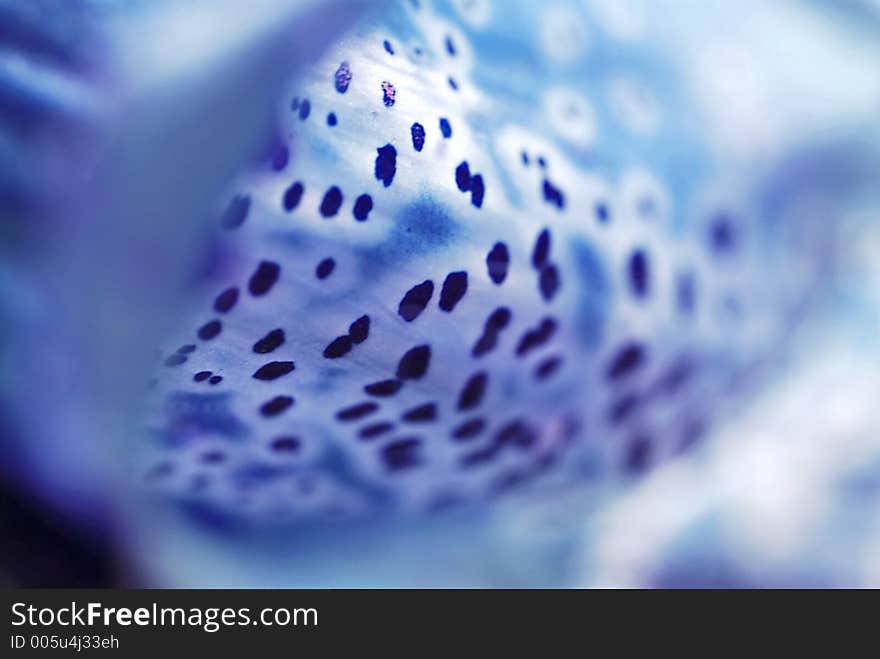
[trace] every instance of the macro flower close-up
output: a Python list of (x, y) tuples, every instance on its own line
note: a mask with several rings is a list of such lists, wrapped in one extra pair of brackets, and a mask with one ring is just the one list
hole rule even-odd
[(0, 1), (0, 429), (0, 580), (6, 588), (52, 587), (261, 588), (792, 588), (880, 587), (880, 4), (867, 0), (552, 0), (155, 0)]

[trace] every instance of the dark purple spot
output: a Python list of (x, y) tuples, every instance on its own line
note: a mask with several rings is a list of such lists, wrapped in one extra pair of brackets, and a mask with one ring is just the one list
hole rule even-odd
[(336, 215), (343, 201), (343, 196), (341, 190), (336, 186), (331, 186), (326, 192), (320, 205), (319, 210), (322, 216), (329, 217)]
[(453, 438), (460, 441), (465, 441), (473, 438), (481, 433), (485, 427), (485, 421), (481, 418), (474, 418), (463, 422), (454, 429), (452, 433)]
[(451, 37), (447, 35), (445, 39), (445, 44), (447, 52), (451, 56), (456, 56), (456, 50), (453, 43)]
[(595, 214), (597, 218), (600, 222), (604, 224), (608, 222), (610, 218), (610, 212), (606, 203), (602, 202), (596, 202), (594, 209)]
[(292, 406), (294, 402), (293, 398), (289, 396), (279, 395), (264, 403), (260, 408), (260, 412), (263, 416), (272, 417), (277, 415), (283, 412)]
[(499, 307), (493, 311), (487, 319), (485, 327), (486, 331), (497, 331), (505, 328), (510, 322), (512, 315), (510, 311), (507, 307)]
[(365, 402), (350, 407), (339, 410), (336, 415), (336, 418), (341, 421), (349, 421), (356, 420), (373, 413), (379, 409), (377, 404), (373, 402)]
[(273, 351), (285, 342), (285, 334), (283, 330), (278, 328), (271, 331), (253, 345), (253, 352), (260, 354), (265, 354)]
[(549, 378), (557, 372), (562, 363), (562, 358), (558, 356), (552, 356), (541, 361), (535, 369), (534, 374), (534, 378), (541, 380)]
[(457, 404), (457, 408), (462, 411), (474, 408), (480, 404), (484, 395), (488, 380), (487, 372), (481, 371), (470, 376), (460, 393)]
[(289, 151), (287, 147), (283, 145), (278, 145), (274, 150), (272, 157), (272, 168), (276, 171), (282, 171), (287, 164), (289, 159)]
[(351, 339), (348, 335), (342, 335), (333, 340), (330, 344), (328, 344), (323, 353), (323, 356), (328, 359), (335, 359), (343, 356), (351, 350), (353, 345)]
[(396, 471), (410, 468), (416, 466), (421, 463), (419, 452), (421, 442), (416, 438), (406, 438), (390, 443), (382, 449), (382, 457), (387, 468), (391, 471)]
[(219, 464), (225, 462), (226, 458), (226, 454), (220, 450), (212, 450), (205, 453), (201, 456), (201, 462), (205, 464)]
[(624, 463), (624, 469), (627, 473), (636, 474), (643, 472), (648, 466), (651, 455), (651, 443), (649, 438), (645, 436), (637, 436), (630, 441), (626, 453)]
[(304, 190), (304, 186), (301, 182), (297, 181), (287, 188), (283, 197), (283, 206), (286, 211), (291, 211), (297, 207), (301, 201)]
[(214, 385), (216, 385), (223, 381), (223, 377), (218, 375), (213, 375), (209, 380), (209, 384)]
[(383, 41), (383, 46), (386, 52), (391, 55), (395, 55), (395, 52), (391, 44), (387, 39)]
[(693, 361), (686, 355), (677, 359), (657, 381), (655, 387), (655, 393), (659, 395), (673, 395), (686, 384), (694, 375), (696, 371), (696, 367)]
[(545, 301), (551, 301), (559, 289), (560, 282), (558, 268), (553, 264), (548, 264), (541, 270), (539, 284), (541, 293)]
[(429, 365), (431, 354), (430, 346), (426, 345), (421, 345), (413, 348), (406, 352), (400, 360), (396, 372), (397, 377), (403, 380), (408, 379), (419, 379), (424, 376), (427, 371)]
[(326, 279), (333, 271), (335, 267), (335, 259), (328, 257), (320, 261), (316, 268), (315, 273), (316, 277), (321, 280)]
[(412, 124), (411, 129), (412, 144), (415, 151), (420, 152), (422, 151), (425, 141), (425, 128), (419, 123), (417, 122)]
[(468, 282), (467, 272), (462, 271), (459, 271), (448, 274), (442, 286), (439, 303), (440, 309), (446, 312), (451, 312), (466, 293)]
[(646, 357), (645, 350), (641, 344), (631, 342), (622, 346), (615, 355), (607, 367), (606, 374), (607, 379), (612, 380), (616, 380), (626, 376), (636, 370), (644, 361)]
[(462, 468), (469, 468), (478, 466), (492, 461), (497, 455), (499, 450), (497, 445), (491, 444), (487, 446), (466, 454), (462, 456), (459, 463)]
[(496, 346), (499, 332), (505, 328), (510, 321), (511, 317), (511, 311), (505, 307), (499, 307), (490, 314), (486, 321), (482, 335), (472, 349), (472, 356), (479, 357), (491, 351)]
[(434, 290), (434, 285), (431, 280), (427, 280), (410, 289), (404, 296), (399, 304), (398, 312), (401, 317), (408, 322), (413, 321), (425, 309), (431, 298)]
[(377, 149), (377, 156), (375, 162), (375, 178), (383, 183), (384, 187), (390, 187), (396, 172), (396, 157), (397, 153), (395, 147), (389, 143)]
[(459, 90), (458, 89), (458, 85), (454, 78), (450, 77), (448, 77), (448, 83), (451, 89), (455, 91)]
[(564, 196), (561, 190), (555, 187), (548, 179), (543, 179), (543, 194), (546, 201), (554, 205), (561, 210), (564, 206)]
[(373, 202), (371, 196), (368, 194), (362, 194), (356, 199), (353, 210), (353, 215), (357, 221), (366, 221), (370, 212), (373, 207)]
[(455, 180), (458, 188), (462, 193), (471, 189), (471, 176), (468, 162), (463, 160), (457, 167), (455, 171)]
[(222, 292), (216, 297), (213, 305), (215, 310), (220, 313), (227, 313), (234, 307), (237, 302), (239, 295), (239, 291), (237, 287), (231, 287)]
[(256, 297), (266, 294), (275, 284), (280, 274), (280, 268), (278, 264), (270, 261), (261, 261), (256, 271), (251, 277), (248, 285), (250, 293)]
[(363, 315), (350, 324), (349, 331), (349, 337), (354, 344), (360, 344), (368, 338), (370, 325), (370, 319), (368, 315)]
[(394, 426), (392, 423), (386, 422), (380, 422), (378, 423), (372, 424), (361, 429), (358, 433), (359, 437), (366, 439), (370, 439), (393, 430)]
[(474, 358), (479, 357), (491, 351), (496, 347), (498, 336), (496, 332), (484, 332), (480, 337), (472, 349), (472, 354)]
[(273, 361), (262, 366), (253, 374), (253, 378), (260, 380), (269, 381), (274, 380), (287, 374), (293, 371), (295, 367), (294, 362), (290, 361)]
[(299, 111), (298, 115), (301, 121), (307, 119), (310, 113), (310, 101), (307, 99), (303, 99), (299, 105)]
[(337, 125), (338, 122), (337, 117), (334, 112), (329, 112), (331, 113), (328, 113), (326, 121), (328, 126), (332, 127)]
[(552, 337), (556, 330), (557, 324), (553, 318), (545, 317), (536, 328), (527, 330), (522, 336), (516, 348), (516, 355), (523, 356), (532, 350), (544, 344)]
[(394, 105), (396, 98), (396, 90), (392, 83), (384, 80), (381, 84), (383, 103), (386, 107), (391, 107)]
[(298, 452), (301, 446), (301, 442), (299, 438), (295, 436), (280, 436), (273, 440), (270, 445), (271, 449), (278, 452), (285, 453)]
[(509, 264), (509, 253), (506, 245), (502, 242), (496, 243), (488, 254), (486, 260), (489, 277), (496, 284), (501, 284), (505, 279), (507, 275)]
[(539, 234), (534, 246), (532, 257), (532, 264), (534, 268), (540, 271), (547, 263), (549, 257), (551, 242), (550, 230), (545, 228)]
[(534, 470), (518, 469), (511, 469), (502, 473), (490, 483), (489, 489), (494, 493), (501, 493), (523, 484), (529, 480), (535, 474)]
[(527, 448), (535, 443), (539, 438), (537, 432), (528, 424), (522, 420), (516, 419), (503, 426), (496, 434), (494, 439), (497, 446), (511, 445), (522, 449)]
[(709, 244), (713, 251), (718, 254), (723, 254), (729, 252), (735, 248), (737, 238), (733, 221), (728, 215), (721, 213), (713, 221), (709, 229)]
[(365, 386), (364, 390), (367, 394), (378, 397), (386, 397), (394, 395), (400, 390), (403, 385), (403, 382), (397, 379), (389, 379), (370, 384)]
[(451, 137), (452, 133), (451, 126), (449, 122), (446, 118), (441, 118), (439, 121), (439, 126), (442, 136), (447, 139)]
[(207, 379), (212, 375), (212, 371), (200, 371), (193, 376), (193, 380), (197, 382), (201, 382)]
[(631, 255), (628, 264), (628, 271), (630, 286), (633, 295), (639, 298), (643, 298), (647, 296), (649, 291), (649, 282), (650, 278), (648, 258), (643, 249), (637, 249)]
[(632, 415), (638, 408), (641, 402), (640, 397), (636, 394), (632, 393), (623, 396), (612, 403), (607, 412), (608, 421), (613, 425), (619, 425)]
[(222, 226), (227, 229), (234, 229), (240, 227), (246, 219), (250, 207), (251, 201), (249, 195), (236, 195), (229, 203), (223, 215), (222, 222)]
[(201, 326), (198, 331), (198, 337), (202, 340), (209, 340), (214, 338), (219, 335), (222, 329), (222, 323), (218, 320), (214, 319)]
[(342, 93), (346, 92), (350, 84), (352, 76), (348, 61), (342, 61), (338, 67), (334, 75), (334, 85), (337, 92)]
[(405, 421), (413, 423), (429, 422), (435, 420), (437, 415), (437, 408), (435, 403), (427, 403), (411, 409), (404, 413), (402, 417)]
[(485, 191), (483, 179), (480, 174), (475, 174), (471, 180), (471, 202), (473, 206), (480, 208), (483, 202)]

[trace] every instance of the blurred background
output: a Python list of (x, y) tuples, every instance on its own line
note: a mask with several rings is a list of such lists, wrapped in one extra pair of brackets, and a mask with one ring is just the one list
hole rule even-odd
[[(5, 587), (100, 586), (507, 587), (873, 587), (880, 585), (880, 72), (880, 4), (870, 0), (552, 2), (296, 0), (220, 1), (0, 1), (0, 494), (0, 583)], [(276, 239), (285, 213), (276, 200), (293, 179), (271, 179), (291, 161), (331, 177), (350, 170), (349, 153), (368, 152), (369, 170), (360, 178), (378, 187), (371, 162), (386, 136), (376, 113), (396, 104), (398, 113), (448, 111), (455, 132), (487, 155), (481, 170), (491, 186), (484, 211), (517, 230), (546, 211), (546, 201), (505, 159), (518, 139), (542, 147), (575, 215), (606, 186), (620, 209), (631, 200), (629, 163), (646, 163), (672, 208), (720, 196), (754, 212), (752, 229), (762, 246), (722, 275), (749, 291), (738, 303), (759, 309), (744, 335), (715, 330), (685, 333), (654, 309), (630, 312), (620, 288), (609, 293), (610, 336), (624, 336), (631, 326), (672, 353), (684, 345), (705, 356), (712, 378), (681, 405), (709, 412), (699, 440), (634, 476), (605, 468), (612, 459), (601, 445), (606, 426), (587, 423), (572, 459), (553, 483), (489, 500), (478, 498), (443, 514), (378, 509), (336, 521), (312, 517), (267, 524), (262, 516), (140, 482), (152, 456), (150, 382), (164, 376), (156, 354), (190, 330), (191, 308), (238, 263)], [(662, 253), (691, 255), (706, 227), (673, 214), (650, 244)], [(268, 229), (230, 246), (228, 198), (243, 186), (251, 191), (252, 215)], [(400, 199), (429, 195), (446, 205), (437, 181), (453, 184), (443, 163), (409, 179), (399, 143)], [(591, 356), (557, 400), (590, 416), (598, 405)], [(340, 58), (371, 80), (397, 75), (398, 85), (364, 101), (357, 87), (340, 98)], [(296, 241), (358, 247), (349, 233), (306, 228)], [(596, 241), (599, 251), (616, 254), (637, 229)], [(562, 300), (561, 318), (577, 318), (583, 303)], [(581, 228), (555, 232), (554, 241), (575, 244)], [(452, 248), (464, 253), (484, 235), (474, 232)], [(411, 490), (392, 488), (391, 498), (404, 509)], [(321, 138), (339, 114), (341, 137)], [(508, 406), (524, 405), (536, 395), (527, 388)], [(425, 253), (442, 249), (427, 235)], [(736, 242), (723, 229), (714, 242)]]

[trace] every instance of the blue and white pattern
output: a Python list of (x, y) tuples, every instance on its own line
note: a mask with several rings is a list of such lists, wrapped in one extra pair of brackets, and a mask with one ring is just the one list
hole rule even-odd
[[(671, 0), (111, 1), (0, 3), (0, 330), (4, 339), (0, 451), (14, 478), (75, 518), (107, 515), (119, 525), (118, 543), (158, 583), (299, 585), (674, 584), (712, 581), (677, 565), (695, 552), (750, 556), (743, 538), (779, 539), (781, 560), (806, 554), (818, 526), (796, 523), (816, 503), (795, 486), (799, 461), (769, 436), (815, 424), (797, 437), (835, 437), (838, 407), (819, 389), (826, 376), (840, 390), (834, 400), (865, 401), (857, 393), (876, 381), (876, 313), (867, 284), (879, 196), (880, 26), (870, 2), (699, 2), (699, 8)], [(839, 523), (853, 464), (880, 452), (856, 441), (858, 460), (842, 458), (846, 442), (810, 445), (825, 469), (810, 471), (824, 485), (828, 529)], [(804, 573), (758, 574), (740, 566), (718, 568), (732, 583), (805, 583)], [(475, 562), (425, 570), (436, 548), (466, 547)], [(828, 568), (827, 583), (867, 583), (880, 567)], [(858, 371), (849, 394), (834, 367)], [(792, 497), (776, 499), (764, 466)], [(759, 531), (741, 532), (743, 518), (765, 520)], [(754, 501), (784, 515), (754, 515)], [(800, 417), (780, 402), (790, 390)], [(870, 547), (877, 533), (852, 533)]]
[[(751, 177), (732, 185), (695, 116), (695, 106), (659, 45), (644, 37), (621, 44), (618, 32), (630, 33), (623, 16), (586, 10), (578, 4), (517, 4), (475, 26), (465, 19), (470, 9), (407, 1), (342, 38), (280, 99), (280, 135), (265, 164), (237, 180), (219, 222), (228, 230), (224, 257), (194, 308), (162, 353), (151, 420), (154, 442), (142, 466), (149, 486), (200, 506), (276, 522), (315, 515), (350, 515), (381, 510), (425, 512), (456, 504), (489, 501), (506, 491), (633, 477), (697, 444), (727, 399), (776, 351), (819, 277), (821, 265), (800, 262), (804, 247), (792, 244), (793, 222), (759, 195), (793, 193), (763, 189)], [(824, 230), (812, 234), (818, 249)]]

